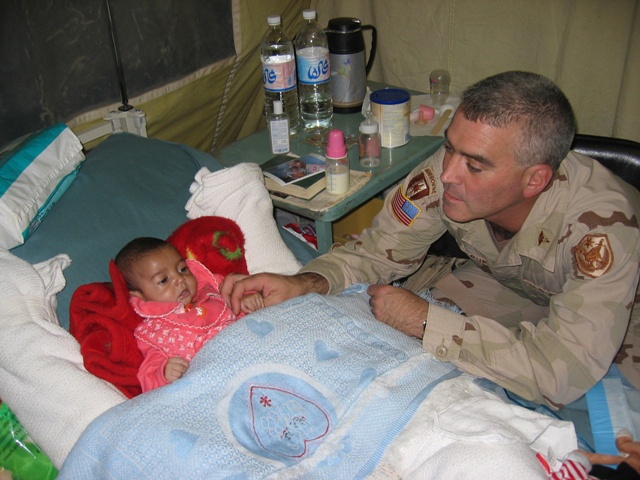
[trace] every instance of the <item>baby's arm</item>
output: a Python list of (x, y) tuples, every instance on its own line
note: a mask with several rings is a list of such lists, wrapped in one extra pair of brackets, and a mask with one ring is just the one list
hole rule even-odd
[(244, 295), (241, 299), (241, 311), (246, 314), (253, 312), (262, 308), (264, 308), (264, 304), (262, 296), (257, 292), (252, 292)]
[(169, 357), (164, 369), (164, 376), (166, 381), (170, 383), (182, 377), (187, 370), (189, 366), (189, 362), (181, 357)]

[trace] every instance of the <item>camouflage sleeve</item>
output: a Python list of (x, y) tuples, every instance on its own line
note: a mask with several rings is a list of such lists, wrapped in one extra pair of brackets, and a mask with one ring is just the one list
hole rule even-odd
[(438, 213), (426, 214), (418, 203), (407, 198), (407, 191), (422, 199), (437, 197), (437, 176), (444, 152), (441, 150), (412, 170), (404, 181), (386, 196), (383, 210), (373, 219), (371, 228), (365, 229), (357, 240), (352, 241), (343, 246), (334, 244), (330, 252), (315, 259), (303, 267), (301, 271), (318, 273), (327, 279), (330, 285), (330, 293), (336, 293), (355, 283), (388, 283), (396, 279), (408, 276), (419, 268), (431, 243), (443, 234), (445, 228)]
[(601, 225), (591, 229), (581, 229), (574, 224), (575, 234), (567, 242), (563, 263), (567, 266), (561, 291), (550, 296), (549, 317), (521, 322), (517, 328), (508, 328), (493, 320), (480, 316), (463, 317), (438, 307), (430, 306), (423, 345), (439, 359), (452, 362), (467, 372), (489, 379), (525, 398), (558, 408), (577, 399), (606, 374), (621, 345), (629, 324), (630, 312), (635, 300), (639, 277), (639, 263), (640, 239), (638, 227), (617, 222), (613, 225)]

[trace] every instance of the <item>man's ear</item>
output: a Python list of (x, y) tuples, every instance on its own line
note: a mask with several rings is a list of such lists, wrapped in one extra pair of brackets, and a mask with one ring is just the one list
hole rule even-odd
[(142, 294), (143, 293), (138, 290), (129, 290), (130, 297), (131, 296), (133, 296), (141, 299), (144, 300), (144, 298)]
[(542, 192), (546, 188), (553, 177), (554, 172), (552, 167), (547, 164), (538, 164), (527, 168), (524, 178), (525, 182), (523, 195), (527, 198), (531, 198), (536, 196)]

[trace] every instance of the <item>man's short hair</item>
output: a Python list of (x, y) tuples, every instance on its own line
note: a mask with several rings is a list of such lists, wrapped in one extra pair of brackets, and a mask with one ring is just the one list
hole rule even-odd
[(574, 114), (570, 103), (558, 86), (544, 76), (530, 72), (508, 71), (484, 79), (467, 88), (463, 93), (460, 108), (467, 120), (484, 123), (499, 128), (514, 124), (521, 126), (521, 138), (516, 142), (513, 154), (518, 163), (526, 167), (542, 163), (550, 164), (555, 170), (568, 153), (575, 134), (576, 127)]

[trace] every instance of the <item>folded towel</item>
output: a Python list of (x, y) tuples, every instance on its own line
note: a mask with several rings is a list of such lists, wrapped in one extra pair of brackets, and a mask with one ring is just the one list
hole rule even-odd
[(225, 217), (236, 221), (244, 234), (246, 241), (245, 245), (247, 264), (249, 273), (270, 272), (284, 274), (294, 274), (300, 269), (301, 265), (286, 245), (279, 232), (273, 214), (273, 206), (269, 193), (265, 186), (261, 168), (256, 163), (242, 163), (235, 166), (212, 172), (204, 167), (196, 173), (195, 181), (190, 188), (192, 195), (185, 206), (188, 218), (192, 219), (207, 215)]
[(133, 332), (142, 319), (129, 305), (129, 294), (124, 279), (112, 260), (109, 266), (112, 283), (93, 283), (80, 286), (73, 294), (70, 305), (70, 332), (78, 340), (86, 369), (98, 377), (111, 383), (130, 399), (142, 392), (136, 375), (143, 358), (134, 338)]

